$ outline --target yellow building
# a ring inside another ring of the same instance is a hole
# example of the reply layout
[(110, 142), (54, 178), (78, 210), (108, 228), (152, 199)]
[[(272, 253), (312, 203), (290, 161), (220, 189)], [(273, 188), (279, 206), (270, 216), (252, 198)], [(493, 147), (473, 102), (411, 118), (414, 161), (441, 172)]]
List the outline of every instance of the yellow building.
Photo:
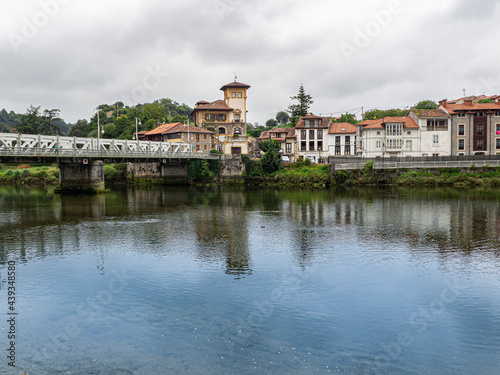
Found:
[(224, 93), (224, 100), (217, 100), (213, 102), (201, 101), (197, 102), (192, 113), (195, 125), (214, 132), (214, 141), (217, 145), (218, 149), (228, 155), (241, 154), (248, 154), (248, 145), (246, 124), (247, 118), (247, 91), (251, 86), (234, 81), (223, 86), (221, 89)]

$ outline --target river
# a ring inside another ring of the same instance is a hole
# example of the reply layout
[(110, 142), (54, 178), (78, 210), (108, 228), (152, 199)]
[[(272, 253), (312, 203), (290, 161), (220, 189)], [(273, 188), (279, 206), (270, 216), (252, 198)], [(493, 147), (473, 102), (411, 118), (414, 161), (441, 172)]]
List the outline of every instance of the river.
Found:
[[(0, 322), (1, 374), (145, 374), (399, 374), (498, 374), (500, 365), (500, 191), (440, 189), (269, 190), (222, 187), (178, 187), (117, 190), (98, 196), (60, 196), (44, 189), (0, 187)], [(9, 286), (15, 285), (15, 307), (9, 301)], [(14, 341), (14, 369), (7, 354)], [(15, 340), (7, 339), (11, 328), (15, 316)], [(9, 264), (16, 271), (13, 280), (8, 278)]]

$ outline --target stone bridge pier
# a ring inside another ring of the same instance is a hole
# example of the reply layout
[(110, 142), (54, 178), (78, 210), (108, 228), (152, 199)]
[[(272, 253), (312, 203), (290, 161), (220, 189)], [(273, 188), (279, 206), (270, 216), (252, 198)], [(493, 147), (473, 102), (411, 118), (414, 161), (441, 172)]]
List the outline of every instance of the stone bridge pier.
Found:
[(60, 170), (59, 179), (60, 184), (56, 191), (59, 193), (97, 193), (105, 191), (104, 170), (104, 164), (102, 160), (80, 159), (77, 161), (60, 161), (59, 166)]

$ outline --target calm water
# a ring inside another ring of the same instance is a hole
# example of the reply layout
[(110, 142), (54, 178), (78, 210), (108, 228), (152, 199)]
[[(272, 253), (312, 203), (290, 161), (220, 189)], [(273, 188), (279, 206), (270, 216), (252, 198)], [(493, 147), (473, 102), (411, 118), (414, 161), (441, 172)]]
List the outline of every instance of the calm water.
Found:
[[(53, 196), (51, 192), (0, 187), (0, 338), (2, 374), (145, 374), (323, 374), (339, 372), (349, 374), (499, 374), (500, 366), (500, 192), (413, 189), (409, 190), (296, 191), (170, 188), (116, 191), (95, 197)], [(6, 354), (8, 346), (7, 261), (16, 262), (16, 369), (8, 368)]]

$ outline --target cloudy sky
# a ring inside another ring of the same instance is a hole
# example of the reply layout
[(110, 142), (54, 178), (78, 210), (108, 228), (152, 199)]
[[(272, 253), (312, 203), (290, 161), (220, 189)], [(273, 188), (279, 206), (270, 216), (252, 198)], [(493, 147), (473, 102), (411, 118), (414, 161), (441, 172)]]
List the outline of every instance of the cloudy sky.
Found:
[(60, 109), (62, 118), (69, 122), (90, 117), (98, 104), (111, 104), (119, 100), (131, 105), (165, 97), (193, 106), (197, 101), (222, 99), (221, 85), (233, 81), (235, 72), (239, 81), (251, 85), (248, 102), (248, 121), (261, 124), (292, 103), (290, 97), (296, 94), (301, 83), (313, 98), (312, 112), (338, 114), (350, 110), (359, 114), (361, 109), (411, 106), (422, 99), (460, 98), (465, 88), (467, 94), (500, 94), (500, 0), (366, 0), (344, 1), (320, 0), (146, 0), (1, 0), (0, 5), (0, 107), (24, 113), (29, 105)]

